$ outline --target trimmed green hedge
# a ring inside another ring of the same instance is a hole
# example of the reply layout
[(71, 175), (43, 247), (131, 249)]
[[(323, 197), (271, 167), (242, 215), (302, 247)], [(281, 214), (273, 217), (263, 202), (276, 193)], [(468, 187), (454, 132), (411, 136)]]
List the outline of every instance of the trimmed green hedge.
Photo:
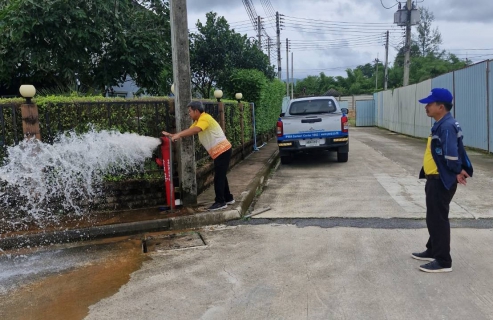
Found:
[(234, 92), (242, 92), (244, 99), (255, 104), (255, 110), (256, 130), (257, 134), (263, 134), (275, 130), (275, 126), (281, 110), (282, 101), (285, 94), (285, 84), (279, 80), (268, 81), (264, 74), (257, 70), (249, 69), (247, 70), (237, 70), (231, 78), (231, 82), (228, 90), (230, 95), (234, 96)]
[[(83, 133), (93, 128), (97, 130), (116, 130), (122, 132), (133, 132), (142, 135), (158, 137), (162, 130), (173, 131), (175, 127), (175, 117), (170, 111), (172, 98), (164, 97), (149, 97), (129, 99), (117, 98), (107, 98), (98, 96), (88, 97), (47, 96), (32, 99), (38, 105), (41, 136), (43, 141), (52, 142), (59, 134), (73, 130), (78, 133)], [(278, 80), (269, 82), (262, 73), (256, 70), (240, 70), (234, 75), (238, 77), (231, 83), (236, 87), (241, 87), (245, 101), (252, 101), (255, 105), (256, 132), (258, 135), (273, 131), (279, 114), (284, 93), (284, 84)], [(6, 147), (15, 144), (15, 134), (18, 141), (23, 139), (20, 105), (25, 101), (21, 98), (13, 99), (0, 99), (0, 134), (0, 164), (5, 154)], [(225, 129), (227, 137), (235, 147), (241, 146), (240, 110), (237, 101), (231, 100), (223, 100), (225, 107)], [(249, 102), (243, 102), (244, 138), (245, 144), (253, 139), (253, 130), (251, 108)], [(209, 104), (218, 104), (211, 100), (203, 101)], [(16, 110), (15, 122), (13, 115), (12, 109)]]

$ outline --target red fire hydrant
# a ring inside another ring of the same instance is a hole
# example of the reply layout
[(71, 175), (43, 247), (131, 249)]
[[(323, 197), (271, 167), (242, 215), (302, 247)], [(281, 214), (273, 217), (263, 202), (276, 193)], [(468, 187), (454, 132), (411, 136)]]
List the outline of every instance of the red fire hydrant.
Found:
[(162, 159), (156, 158), (155, 160), (158, 165), (163, 167), (164, 173), (164, 178), (166, 195), (167, 203), (170, 209), (173, 210), (175, 209), (175, 193), (173, 181), (173, 173), (172, 150), (172, 143), (170, 138), (164, 136), (160, 138), (162, 139), (161, 149)]

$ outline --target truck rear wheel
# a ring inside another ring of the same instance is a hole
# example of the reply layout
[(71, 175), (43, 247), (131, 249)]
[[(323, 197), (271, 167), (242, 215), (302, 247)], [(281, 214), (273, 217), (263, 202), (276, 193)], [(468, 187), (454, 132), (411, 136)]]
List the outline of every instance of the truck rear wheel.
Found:
[(339, 153), (338, 151), (337, 156), (337, 161), (340, 162), (347, 162), (348, 160), (348, 155), (347, 151), (346, 153)]

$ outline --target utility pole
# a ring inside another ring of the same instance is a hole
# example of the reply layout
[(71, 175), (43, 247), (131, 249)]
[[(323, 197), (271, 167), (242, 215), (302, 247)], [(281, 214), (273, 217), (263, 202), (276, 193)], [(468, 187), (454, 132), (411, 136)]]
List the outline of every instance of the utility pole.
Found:
[(386, 52), (385, 64), (384, 81), (384, 90), (387, 90), (388, 78), (388, 63), (389, 45), (389, 31), (387, 31), (386, 34), (386, 46), (385, 44)]
[[(175, 98), (175, 109), (176, 127), (177, 131), (184, 130), (190, 126), (187, 107), (192, 98), (191, 91), (191, 82), (190, 59), (188, 27), (187, 16), (187, 0), (172, 0), (170, 4), (171, 35), (172, 49), (172, 57)], [(181, 189), (182, 201), (183, 205), (188, 206), (197, 204), (197, 190), (194, 139), (181, 139), (177, 144), (177, 152), (178, 170)]]
[(271, 39), (269, 35), (268, 38), (267, 43), (268, 49), (269, 65), (271, 65)]
[(258, 35), (257, 33), (258, 39), (258, 47), (261, 51), (262, 47), (261, 42), (262, 35), (261, 31), (262, 31), (261, 17), (259, 16), (258, 15), (257, 22), (257, 27)]
[(405, 52), (404, 67), (404, 71), (403, 86), (407, 86), (409, 83), (410, 62), (411, 40), (411, 13), (412, 7), (411, 0), (407, 0), (407, 5), (406, 3), (407, 11), (406, 36)]
[(278, 12), (276, 12), (276, 23), (277, 43), (277, 57), (278, 75), (278, 79), (281, 80), (281, 70), (282, 72), (281, 63), (281, 51), (280, 32), (280, 16)]
[(402, 3), (398, 2), (398, 9), (394, 16), (394, 23), (401, 27), (406, 27), (405, 42), (404, 50), (405, 52), (404, 63), (404, 67), (403, 86), (407, 86), (409, 83), (410, 63), (411, 43), (411, 26), (418, 24), (420, 21), (420, 10), (416, 9), (415, 4), (412, 4), (411, 0), (407, 0), (407, 2), (404, 8), (401, 8), (401, 4)]
[(290, 97), (289, 88), (289, 52), (289, 41), (287, 37), (286, 40), (286, 84), (287, 92), (286, 96)]
[(376, 73), (375, 90), (376, 92), (378, 89), (378, 64), (379, 62), (378, 55), (377, 53), (377, 57), (374, 61), (376, 65)]
[(294, 97), (294, 61), (294, 56), (292, 51), (291, 53), (291, 81), (291, 99), (295, 98)]

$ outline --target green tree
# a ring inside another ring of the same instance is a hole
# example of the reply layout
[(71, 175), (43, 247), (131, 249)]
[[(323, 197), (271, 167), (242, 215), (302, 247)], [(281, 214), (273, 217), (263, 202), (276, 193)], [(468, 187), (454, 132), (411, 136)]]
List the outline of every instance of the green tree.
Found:
[(307, 76), (307, 77), (297, 82), (295, 86), (294, 92), (298, 95), (305, 95), (310, 96), (315, 95), (319, 95), (321, 94), (320, 89), (320, 77), (318, 76)]
[(413, 68), (411, 68), (410, 77), (412, 81), (411, 83), (417, 83), (440, 75), (446, 73), (465, 67), (468, 63), (459, 59), (454, 55), (452, 54), (436, 56), (432, 54), (428, 54), (427, 56), (423, 57), (416, 58), (413, 62)]
[(432, 27), (432, 24), (434, 20), (434, 14), (427, 8), (422, 7), (420, 10), (420, 21), (416, 28), (417, 34), (413, 34), (413, 42), (415, 42), (419, 48), (421, 56), (426, 56), (430, 54), (438, 55), (440, 49), (439, 47), (442, 43), (441, 33), (439, 31), (437, 26), (434, 30)]
[(241, 35), (230, 29), (229, 25), (224, 17), (219, 17), (213, 12), (206, 13), (206, 20), (205, 25), (199, 21), (196, 24), (198, 31), (190, 35), (190, 59), (192, 74), (192, 82), (196, 91), (204, 98), (209, 98), (215, 86), (224, 88), (228, 86), (228, 82), (235, 69), (255, 69), (260, 71), (269, 79), (273, 79), (275, 75), (273, 66), (269, 65), (269, 59), (255, 44), (248, 39), (246, 35)]
[[(265, 75), (260, 71), (252, 69), (237, 69), (232, 73), (228, 82), (228, 86), (224, 88), (226, 92), (229, 96), (233, 96), (237, 92), (241, 92), (247, 101), (256, 103), (257, 105), (260, 101), (262, 92), (266, 87), (269, 81)], [(282, 97), (278, 100), (282, 102)]]
[(374, 82), (370, 79), (364, 76), (363, 71), (357, 68), (355, 69), (346, 69), (347, 76), (346, 83), (347, 94), (361, 94), (370, 93), (374, 87)]
[(324, 72), (320, 73), (319, 88), (319, 92), (324, 93), (331, 89), (336, 89), (337, 91), (338, 85), (337, 81), (334, 77), (330, 76), (326, 76)]
[(373, 78), (376, 70), (375, 66), (369, 63), (366, 63), (368, 64), (358, 66), (356, 69), (358, 69), (362, 71), (363, 75), (367, 78)]
[[(405, 46), (398, 48), (395, 49), (399, 51), (398, 52), (395, 58), (394, 63), (394, 67), (404, 68), (405, 49)], [(411, 50), (410, 55), (412, 61), (415, 57), (419, 57), (421, 56), (419, 47), (415, 42), (411, 42)]]
[(4, 1), (0, 8), (0, 84), (17, 90), (20, 83), (32, 83), (41, 88), (46, 88), (74, 83), (77, 77), (85, 87), (101, 92), (107, 86), (115, 85), (124, 81), (130, 75), (138, 85), (151, 92), (157, 91), (159, 74), (171, 60), (169, 50), (170, 44), (169, 12), (167, 3), (157, 0), (117, 0), (113, 1), (99, 0), (74, 0), (70, 1), (62, 0), (39, 1), (25, 0)]

